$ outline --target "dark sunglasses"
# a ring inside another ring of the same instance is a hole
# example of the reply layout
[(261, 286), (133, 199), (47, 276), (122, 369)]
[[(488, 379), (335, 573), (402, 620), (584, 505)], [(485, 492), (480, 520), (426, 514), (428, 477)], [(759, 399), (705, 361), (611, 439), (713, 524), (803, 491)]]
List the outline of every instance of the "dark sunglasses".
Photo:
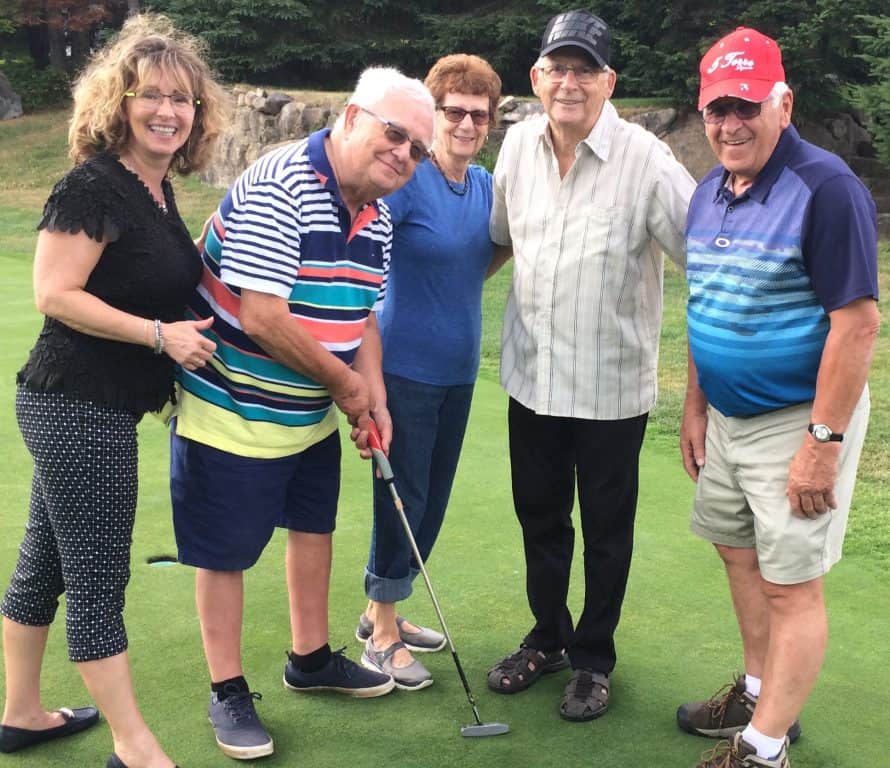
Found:
[(717, 102), (707, 105), (702, 112), (704, 123), (715, 125), (722, 124), (727, 116), (732, 112), (740, 120), (751, 120), (761, 115), (762, 102), (753, 102), (742, 100), (731, 100), (723, 102)]
[(473, 123), (478, 126), (488, 125), (490, 122), (490, 113), (486, 110), (468, 110), (455, 106), (440, 106), (436, 108), (443, 112), (444, 117), (449, 121), (455, 123), (460, 123), (469, 114)]
[(421, 163), (429, 158), (429, 151), (425, 145), (418, 140), (412, 140), (404, 130), (373, 112), (363, 107), (358, 108), (375, 118), (384, 125), (384, 137), (394, 145), (399, 146), (406, 142), (410, 142), (409, 153), (412, 160), (416, 163)]

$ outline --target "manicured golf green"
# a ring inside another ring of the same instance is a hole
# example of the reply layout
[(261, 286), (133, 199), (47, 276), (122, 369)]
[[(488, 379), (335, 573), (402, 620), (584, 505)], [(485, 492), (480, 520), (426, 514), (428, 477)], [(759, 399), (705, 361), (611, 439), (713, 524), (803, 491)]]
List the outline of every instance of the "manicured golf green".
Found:
[[(332, 695), (293, 694), (280, 683), (289, 639), (282, 538), (279, 534), (248, 576), (243, 658), (250, 684), (264, 696), (257, 706), (276, 743), (276, 754), (263, 765), (314, 768), (365, 766), (457, 766), (690, 768), (712, 743), (677, 731), (673, 714), (679, 702), (711, 694), (742, 667), (737, 632), (721, 567), (710, 547), (687, 532), (692, 485), (683, 473), (674, 438), (683, 379), (682, 279), (674, 270), (667, 277), (666, 325), (662, 353), (662, 401), (653, 415), (643, 457), (635, 558), (618, 638), (619, 662), (613, 680), (613, 706), (602, 720), (581, 725), (560, 720), (556, 708), (568, 673), (552, 674), (524, 693), (505, 697), (486, 690), (485, 670), (516, 645), (529, 626), (519, 529), (510, 504), (504, 395), (496, 383), (496, 334), (507, 274), (489, 285), (485, 360), (448, 516), (428, 569), (484, 719), (509, 723), (509, 735), (479, 740), (461, 739), (459, 728), (473, 718), (448, 652), (422, 658), (435, 675), (435, 686), (417, 693), (398, 692), (376, 700), (351, 700)], [(877, 768), (887, 765), (886, 714), (890, 708), (890, 669), (886, 661), (890, 632), (890, 526), (886, 488), (890, 354), (885, 329), (874, 365), (872, 426), (846, 556), (826, 580), (832, 634), (824, 671), (802, 716), (803, 736), (791, 751), (794, 768)], [(189, 568), (149, 566), (148, 558), (175, 554), (167, 487), (167, 433), (159, 422), (148, 416), (141, 425), (140, 495), (126, 615), (134, 675), (143, 712), (164, 745), (184, 768), (232, 765), (216, 748), (206, 717), (208, 686), (193, 601), (193, 575)], [(34, 226), (51, 178), (65, 168), (56, 115), (0, 126), (0, 541), (0, 589), (8, 582), (26, 519), (31, 466), (13, 415), (14, 378), (41, 324), (31, 299), (30, 270)], [(363, 604), (362, 579), (371, 522), (369, 468), (346, 444), (330, 603), (331, 644), (358, 658), (361, 647), (352, 635)], [(0, 759), (0, 768), (103, 767), (111, 748), (110, 732), (104, 724), (80, 736)], [(80, 679), (66, 657), (63, 600), (47, 653), (43, 687), (46, 706), (76, 706), (88, 701)], [(191, 182), (181, 187), (180, 204), (196, 227), (220, 193)], [(435, 615), (421, 581), (403, 610), (411, 619), (434, 625)], [(576, 572), (569, 604), (579, 609), (581, 574)], [(886, 287), (890, 249), (882, 250), (882, 286)]]

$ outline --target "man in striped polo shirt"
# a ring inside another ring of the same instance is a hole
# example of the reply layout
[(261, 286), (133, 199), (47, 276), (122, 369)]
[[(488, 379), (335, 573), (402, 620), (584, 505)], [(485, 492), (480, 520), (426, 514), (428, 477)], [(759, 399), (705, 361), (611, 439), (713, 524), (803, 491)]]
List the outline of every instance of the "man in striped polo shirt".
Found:
[(677, 712), (678, 725), (691, 733), (730, 739), (705, 755), (697, 768), (789, 768), (786, 744), (800, 736), (798, 716), (818, 676), (828, 639), (822, 577), (839, 559), (869, 412), (867, 377), (879, 324), (876, 207), (869, 193), (840, 158), (802, 140), (790, 121), (793, 102), (776, 42), (753, 29), (740, 28), (716, 43), (702, 58), (700, 104), (708, 140), (720, 164), (704, 177), (691, 201), (687, 225), (689, 375), (681, 433), (681, 450), (686, 471), (697, 484), (691, 529), (714, 544), (725, 566), (743, 643), (745, 674), (707, 701), (684, 704)]
[[(582, 9), (554, 15), (545, 29), (539, 58), (530, 70), (532, 87), (547, 114), (517, 124), (508, 131), (494, 173), (491, 237), (497, 245), (513, 247), (513, 282), (505, 309), (500, 380), (510, 397), (508, 416), (513, 499), (525, 546), (527, 597), (535, 621), (517, 649), (489, 670), (488, 687), (505, 694), (523, 690), (549, 671), (573, 667), (558, 709), (566, 720), (589, 721), (607, 712), (616, 653), (614, 640), (630, 568), (637, 497), (639, 457), (649, 411), (655, 403), (657, 356), (662, 313), (663, 250), (680, 266), (684, 265), (683, 225), (695, 182), (663, 142), (641, 127), (621, 119), (610, 100), (618, 75), (609, 67), (610, 35), (606, 22)], [(574, 541), (572, 516), (576, 482), (584, 544), (584, 604), (576, 623), (567, 605)]]
[(273, 741), (257, 716), (241, 663), (243, 571), (254, 565), (277, 525), (288, 530), (286, 561), (292, 640), (283, 683), (294, 691), (330, 690), (361, 697), (382, 696), (394, 687), (390, 676), (361, 668), (328, 645), (328, 591), (340, 469), (337, 409), (360, 431), (373, 415), (387, 445), (391, 430), (382, 378), (380, 343), (374, 313), (383, 304), (393, 231), (387, 207), (378, 199), (403, 186), (426, 155), (432, 139), (434, 101), (424, 86), (393, 69), (371, 68), (363, 73), (346, 109), (333, 126), (261, 157), (238, 178), (213, 215), (203, 254), (204, 274), (190, 307), (191, 316), (214, 318), (209, 334), (218, 350), (208, 365), (181, 374), (182, 397), (171, 448), (171, 492), (180, 562), (196, 567), (196, 600), (211, 681), (210, 718), (220, 750), (234, 759), (250, 759), (273, 753)]

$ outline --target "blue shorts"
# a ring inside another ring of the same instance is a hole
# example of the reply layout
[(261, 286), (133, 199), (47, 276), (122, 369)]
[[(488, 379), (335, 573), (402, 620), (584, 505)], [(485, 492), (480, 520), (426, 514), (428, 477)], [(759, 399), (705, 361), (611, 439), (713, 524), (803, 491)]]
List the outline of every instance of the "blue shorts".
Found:
[(276, 459), (261, 459), (238, 456), (177, 435), (173, 430), (171, 441), (171, 493), (174, 527), (180, 563), (211, 570), (232, 571), (244, 570), (254, 565), (277, 527), (308, 533), (328, 534), (334, 530), (339, 492), (341, 447), (338, 431), (300, 453)]

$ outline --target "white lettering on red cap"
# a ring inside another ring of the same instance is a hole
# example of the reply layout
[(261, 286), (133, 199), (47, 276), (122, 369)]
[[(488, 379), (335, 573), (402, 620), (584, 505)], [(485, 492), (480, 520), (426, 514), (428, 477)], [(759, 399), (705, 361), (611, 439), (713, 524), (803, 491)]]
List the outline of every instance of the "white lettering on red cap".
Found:
[(706, 74), (710, 74), (719, 69), (723, 69), (732, 68), (739, 72), (753, 70), (756, 62), (752, 59), (744, 58), (744, 51), (733, 51), (717, 56), (708, 69)]

